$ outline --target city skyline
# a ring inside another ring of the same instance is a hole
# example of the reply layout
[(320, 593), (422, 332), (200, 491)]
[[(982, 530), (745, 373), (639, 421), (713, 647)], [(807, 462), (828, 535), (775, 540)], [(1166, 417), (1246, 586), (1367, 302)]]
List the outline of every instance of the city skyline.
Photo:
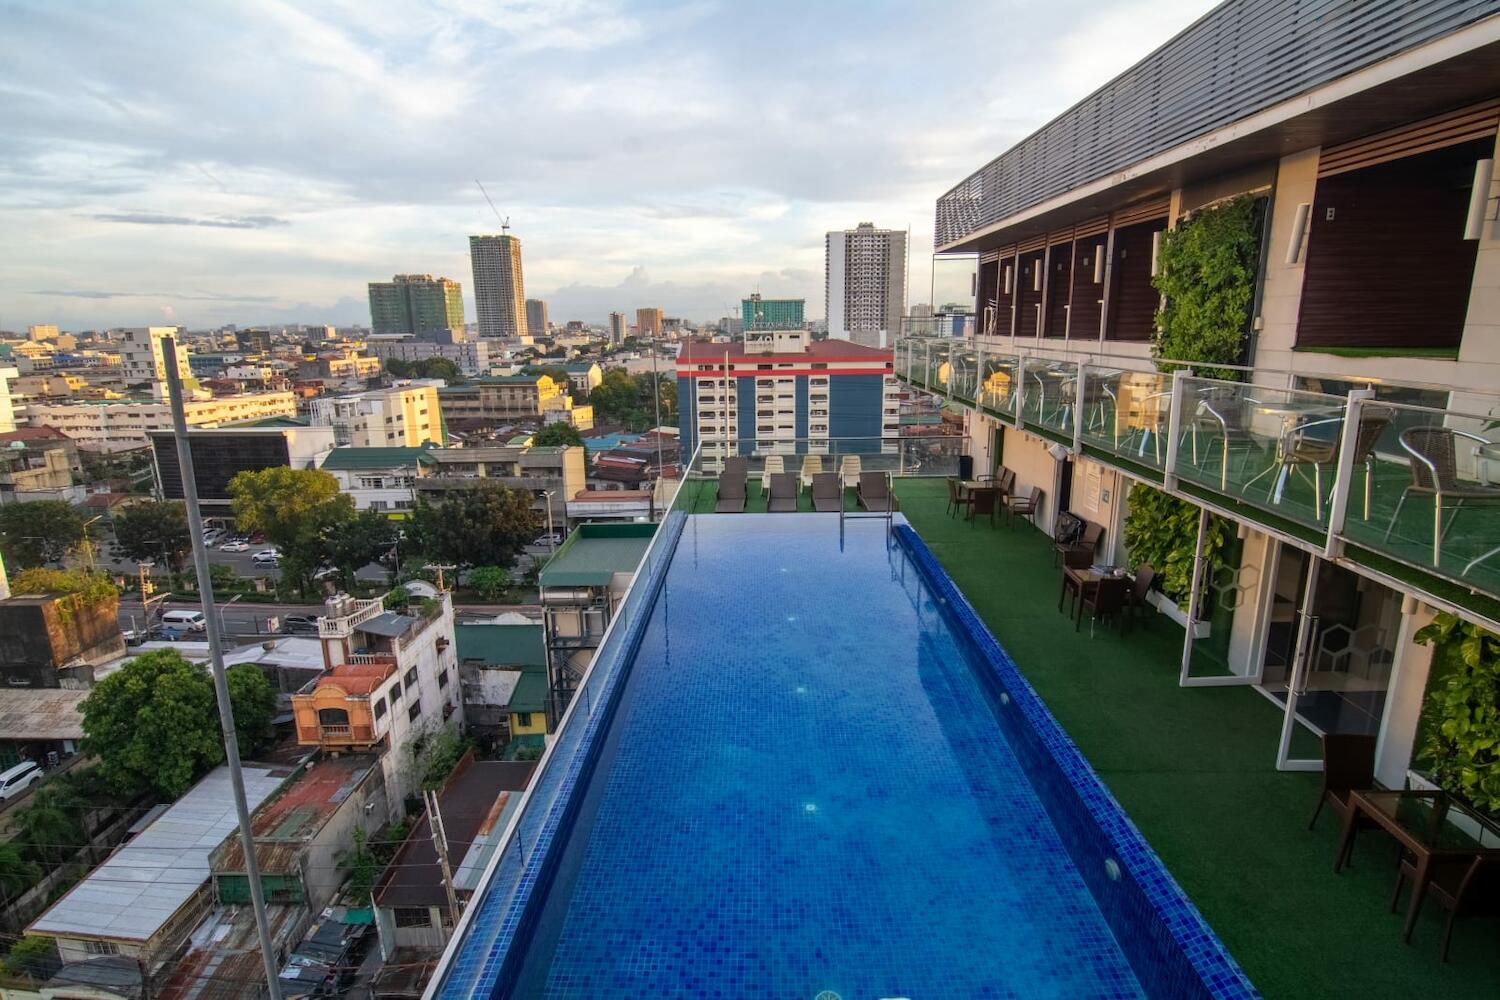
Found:
[[(363, 323), (371, 277), (414, 271), (467, 275), (467, 236), (499, 228), (474, 181), (480, 179), (527, 249), (528, 290), (559, 318), (605, 323), (609, 312), (652, 304), (696, 321), (732, 314), (744, 294), (807, 298), (811, 319), (822, 319), (822, 233), (864, 221), (912, 231), (912, 302), (927, 300), (932, 199), (961, 179), (972, 163), (1030, 131), (1206, 11), (1208, 2), (1072, 4), (1074, 32), (1057, 35), (1040, 12), (1012, 11), (1005, 36), (981, 43), (930, 10), (893, 10), (851, 18), (837, 7), (784, 10), (787, 41), (771, 60), (731, 45), (766, 14), (729, 5), (639, 9), (596, 0), (477, 13), (441, 4), (301, 12), (281, 3), (187, 15), (169, 9), (77, 12), (10, 4), (0, 52), (10, 70), (0, 102), (0, 126), (11, 140), (0, 158), (7, 182), (0, 209), (8, 232), (29, 234), (0, 248), (0, 327), (53, 323), (74, 329), (170, 324)], [(493, 136), (546, 135), (514, 157)], [(612, 57), (642, 44), (660, 54), (646, 67)], [(239, 73), (239, 51), (255, 52), (259, 72)], [(135, 71), (147, 65), (173, 65), (170, 77)], [(975, 121), (968, 110), (977, 94), (988, 114)], [(525, 85), (526, 102), (495, 99)], [(466, 312), (477, 316), (470, 282), (464, 283)], [(438, 142), (449, 152), (439, 159), (422, 151)], [(760, 138), (747, 150), (743, 135), (751, 124)], [(219, 124), (184, 131), (183, 120)]]

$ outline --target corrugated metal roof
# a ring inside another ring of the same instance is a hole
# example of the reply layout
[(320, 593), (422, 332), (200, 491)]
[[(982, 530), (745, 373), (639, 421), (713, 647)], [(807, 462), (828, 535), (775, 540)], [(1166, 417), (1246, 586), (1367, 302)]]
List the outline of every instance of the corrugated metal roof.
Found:
[(434, 465), (429, 444), (418, 447), (359, 447), (345, 446), (332, 449), (320, 468), (330, 471), (403, 468), (418, 465)]
[[(117, 851), (31, 925), (28, 932), (61, 937), (145, 941), (157, 933), (209, 878), (209, 854), (236, 828), (236, 818), (228, 769), (221, 766), (197, 783), (146, 830)], [(271, 796), (291, 771), (246, 765), (243, 770), (246, 799), (252, 810)]]
[(654, 534), (655, 525), (581, 525), (569, 538), (542, 570), (539, 581), (542, 588), (607, 586), (616, 572), (632, 572), (639, 563)]
[(490, 665), (522, 667), (546, 665), (544, 628), (541, 622), (529, 621), (523, 624), (500, 624), (461, 622), (455, 625), (455, 641), (458, 660), (478, 660)]

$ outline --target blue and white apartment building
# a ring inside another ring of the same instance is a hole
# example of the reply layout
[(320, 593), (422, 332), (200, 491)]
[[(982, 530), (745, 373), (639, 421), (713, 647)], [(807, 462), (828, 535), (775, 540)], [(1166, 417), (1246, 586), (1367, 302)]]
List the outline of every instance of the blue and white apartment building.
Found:
[(679, 408), (684, 454), (690, 454), (701, 441), (711, 449), (717, 443), (743, 454), (782, 454), (881, 451), (881, 439), (897, 437), (901, 387), (893, 374), (893, 352), (838, 340), (810, 341), (810, 334), (800, 329), (750, 332), (743, 339), (730, 342), (690, 341), (683, 344), (676, 362)]

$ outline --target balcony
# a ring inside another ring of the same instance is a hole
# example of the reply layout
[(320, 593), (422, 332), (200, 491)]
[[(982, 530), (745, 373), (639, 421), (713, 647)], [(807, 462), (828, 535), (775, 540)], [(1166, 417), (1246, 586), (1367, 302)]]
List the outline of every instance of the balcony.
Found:
[(1158, 371), (1148, 359), (1056, 350), (1017, 351), (1010, 342), (904, 337), (896, 344), (896, 375), (906, 382), (1041, 437), (1217, 512), (1409, 588), (1415, 587), (1493, 624), (1500, 613), (1500, 395), (1450, 391), (1440, 386), (1363, 383), (1340, 394), (1320, 390), (1349, 384), (1348, 377), (1184, 363), (1174, 372)]

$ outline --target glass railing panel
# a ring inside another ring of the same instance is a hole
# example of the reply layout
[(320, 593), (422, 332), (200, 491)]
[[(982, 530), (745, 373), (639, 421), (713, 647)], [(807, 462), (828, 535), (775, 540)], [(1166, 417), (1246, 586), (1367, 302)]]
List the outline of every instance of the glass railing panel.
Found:
[(954, 345), (952, 341), (932, 340), (928, 347), (928, 369), (929, 377), (926, 382), (927, 387), (934, 392), (947, 392), (952, 375), (952, 367), (950, 358)]
[(1360, 406), (1360, 427), (1343, 534), (1351, 543), (1377, 551), (1407, 564), (1439, 574), (1474, 589), (1500, 596), (1500, 406), (1466, 412), (1376, 400)]
[(1071, 438), (1073, 431), (1073, 416), (1077, 400), (1077, 364), (1036, 358), (1027, 361), (1024, 400), (1024, 407), (1027, 423), (1046, 428)]
[(1004, 353), (992, 353), (987, 351), (983, 354), (979, 380), (977, 403), (984, 408), (997, 413), (1014, 414), (1014, 390), (1017, 380), (1019, 359), (1017, 355)]
[(979, 358), (977, 352), (971, 349), (955, 348), (952, 353), (951, 362), (952, 375), (950, 388), (953, 396), (968, 402), (974, 402), (977, 382)]
[(1253, 384), (1190, 377), (1184, 379), (1176, 467), (1179, 478), (1205, 486), (1231, 498), (1307, 526), (1326, 530), (1345, 419), (1346, 397)]
[(1171, 376), (1161, 372), (1128, 370), (1106, 367), (1090, 367), (1085, 391), (1082, 440), (1085, 444), (1111, 453), (1132, 462), (1164, 470), (1167, 451), (1166, 439), (1171, 397)]

